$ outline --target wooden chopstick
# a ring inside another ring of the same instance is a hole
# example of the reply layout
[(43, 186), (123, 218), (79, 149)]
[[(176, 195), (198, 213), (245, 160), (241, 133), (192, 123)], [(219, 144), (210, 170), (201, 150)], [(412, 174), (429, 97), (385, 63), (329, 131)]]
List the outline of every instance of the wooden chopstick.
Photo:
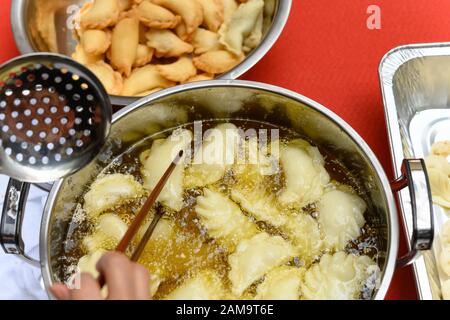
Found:
[[(116, 251), (124, 253), (135, 236), (149, 211), (156, 201), (163, 188), (179, 162), (183, 156), (184, 152), (182, 149), (172, 162), (155, 187), (152, 191), (144, 204), (116, 248)], [(153, 231), (163, 214), (161, 206), (158, 206), (154, 219), (132, 255), (132, 261), (137, 261), (151, 236)], [(102, 288), (105, 284), (105, 279), (103, 274), (98, 277), (97, 281)]]
[(166, 183), (169, 178), (173, 172), (184, 153), (182, 149), (176, 157), (172, 162), (162, 177), (157, 184), (133, 221), (125, 234), (121, 240), (116, 248), (116, 251), (124, 253), (138, 231), (144, 220), (148, 212), (154, 204)]

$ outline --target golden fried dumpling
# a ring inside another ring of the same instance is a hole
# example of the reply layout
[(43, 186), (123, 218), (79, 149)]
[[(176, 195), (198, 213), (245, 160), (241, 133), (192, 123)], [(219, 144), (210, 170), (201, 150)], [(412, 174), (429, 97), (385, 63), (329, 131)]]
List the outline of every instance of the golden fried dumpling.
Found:
[(281, 165), (285, 175), (286, 186), (279, 195), (279, 199), (280, 203), (286, 206), (291, 207), (301, 208), (316, 201), (322, 196), (325, 185), (329, 184), (330, 178), (324, 167), (324, 159), (316, 147), (312, 147), (309, 143), (300, 139), (291, 141), (287, 146), (281, 147), (280, 154)]
[(137, 6), (136, 10), (138, 15), (141, 22), (148, 27), (152, 28), (163, 29), (172, 29), (176, 27), (181, 21), (181, 17), (173, 14), (171, 11), (163, 7), (150, 2), (151, 1), (143, 1)]
[(195, 153), (191, 165), (186, 171), (185, 184), (187, 188), (200, 187), (215, 183), (224, 177), (226, 170), (234, 164), (240, 142), (240, 138), (238, 128), (233, 124), (225, 123), (208, 130), (202, 144)]
[(220, 49), (221, 45), (219, 41), (219, 35), (216, 33), (202, 28), (198, 28), (193, 35), (192, 43), (194, 47), (194, 54), (201, 54), (206, 52)]
[(220, 41), (228, 50), (236, 55), (242, 55), (244, 41), (250, 34), (254, 28), (264, 8), (264, 0), (250, 0), (245, 3), (241, 4), (237, 10), (234, 13), (230, 20), (221, 26), (219, 33), (221, 36)]
[(261, 43), (263, 34), (263, 25), (264, 17), (263, 12), (261, 12), (255, 25), (249, 36), (244, 40), (243, 49), (243, 51), (247, 53), (258, 46)]
[(108, 93), (114, 95), (118, 95), (122, 92), (123, 86), (123, 80), (121, 74), (117, 72), (108, 64), (101, 60), (97, 62), (85, 65), (87, 68), (94, 73), (101, 82), (105, 88)]
[(139, 20), (134, 17), (128, 17), (130, 18), (125, 18), (118, 22), (112, 33), (112, 40), (110, 56), (111, 63), (118, 71), (126, 76), (130, 75), (133, 65), (135, 61), (139, 42)]
[(226, 23), (230, 20), (234, 13), (238, 8), (238, 2), (237, 4), (236, 0), (221, 0), (224, 10), (224, 23)]
[(286, 222), (281, 228), (286, 234), (299, 252), (299, 256), (303, 261), (305, 265), (308, 265), (320, 256), (321, 252), (324, 247), (324, 243), (321, 231), (318, 223), (312, 216), (300, 212), (294, 215), (290, 215), (286, 218)]
[(99, 249), (114, 250), (117, 245), (122, 238), (125, 234), (128, 228), (127, 224), (120, 219), (120, 217), (114, 214), (109, 213), (101, 216), (98, 221), (94, 233), (88, 236), (83, 239), (83, 245), (87, 252), (93, 252)]
[(165, 300), (220, 300), (226, 298), (227, 293), (221, 279), (218, 274), (211, 270), (204, 270), (195, 276), (184, 281), (184, 283), (179, 286), (173, 291), (165, 297)]
[(198, 0), (202, 6), (204, 15), (204, 24), (210, 31), (217, 32), (224, 21), (224, 6), (222, 0)]
[(150, 62), (152, 60), (154, 52), (154, 49), (147, 46), (143, 44), (139, 44), (137, 48), (137, 51), (135, 60), (133, 64), (133, 67), (138, 68), (144, 66)]
[(196, 0), (152, 0), (152, 2), (156, 4), (164, 7), (181, 16), (186, 26), (187, 33), (190, 34), (194, 32), (201, 24), (203, 21), (203, 9), (200, 3)]
[(171, 81), (178, 82), (184, 82), (188, 79), (196, 75), (197, 71), (193, 63), (191, 58), (187, 56), (182, 56), (175, 62), (170, 64), (160, 65), (156, 66), (157, 71), (165, 78)]
[[(179, 129), (174, 131), (171, 136), (163, 140), (154, 142), (149, 153), (142, 158), (143, 165), (142, 172), (144, 183), (144, 187), (149, 190), (153, 190), (169, 166), (181, 150), (185, 150), (189, 147), (193, 137), (191, 131), (183, 129)], [(162, 190), (157, 200), (175, 211), (181, 210), (183, 206), (183, 191), (184, 165), (183, 161), (186, 156), (186, 151), (182, 159), (176, 167)]]
[(99, 61), (103, 61), (103, 55), (95, 55), (85, 52), (83, 46), (80, 44), (78, 44), (75, 49), (75, 51), (72, 55), (71, 57), (76, 61), (84, 65), (93, 64)]
[(203, 74), (198, 74), (192, 77), (185, 81), (187, 83), (201, 81), (206, 81), (213, 80), (215, 76), (207, 73), (201, 73)]
[(216, 239), (231, 251), (232, 251), (238, 243), (242, 240), (250, 238), (258, 232), (256, 225), (247, 217), (242, 212), (237, 204), (221, 193), (205, 188), (204, 191), (204, 195), (197, 197), (197, 203), (195, 207), (195, 210), (199, 217), (202, 225), (206, 228), (209, 235)]
[(131, 9), (131, 8), (133, 4), (133, 0), (119, 0), (119, 8), (121, 12), (124, 11)]
[(256, 300), (298, 300), (300, 295), (300, 287), (304, 270), (294, 267), (282, 266), (274, 269), (267, 274), (266, 275), (263, 282), (258, 286), (257, 291)]
[(147, 65), (140, 68), (134, 69), (129, 77), (124, 80), (122, 95), (129, 96), (133, 96), (139, 93), (145, 92), (157, 88), (165, 88), (174, 84), (172, 82), (161, 76), (157, 69), (155, 65)]
[(318, 204), (318, 220), (324, 234), (326, 247), (329, 249), (342, 250), (345, 248), (349, 241), (353, 240), (359, 237), (361, 233), (361, 229), (365, 223), (364, 213), (367, 207), (366, 202), (355, 194), (339, 190), (333, 190), (324, 194)]
[(84, 6), (80, 12), (80, 24), (83, 29), (103, 29), (109, 26), (113, 25), (117, 22), (119, 18), (120, 10), (119, 0), (95, 0), (94, 2), (88, 3)]
[(199, 69), (205, 72), (212, 74), (220, 74), (229, 71), (242, 61), (243, 56), (236, 56), (229, 52), (225, 50), (214, 50), (212, 51), (208, 51), (201, 55), (194, 58), (194, 65)]
[(262, 232), (249, 239), (241, 241), (234, 252), (228, 257), (228, 261), (231, 268), (228, 275), (232, 285), (232, 293), (237, 296), (241, 296), (246, 289), (253, 283), (275, 268), (286, 263), (293, 258), (296, 254), (295, 248), (290, 245), (286, 240), (279, 236), (272, 236), (264, 232)]
[(154, 48), (156, 51), (156, 56), (161, 57), (178, 57), (184, 54), (193, 52), (194, 47), (190, 44), (180, 39), (176, 34), (169, 30), (164, 30), (152, 29), (146, 33), (147, 43), (148, 46)]
[(105, 53), (109, 48), (111, 44), (111, 33), (100, 30), (92, 29), (94, 30), (88, 30), (84, 31), (81, 35), (81, 44), (85, 52), (92, 55), (101, 55)]
[(375, 262), (367, 256), (358, 256), (351, 254), (347, 254), (344, 252), (338, 252), (333, 255), (325, 254), (318, 263), (315, 264), (305, 272), (304, 279), (301, 286), (302, 298), (308, 300), (346, 300), (359, 299), (365, 282), (370, 276), (374, 275), (378, 280), (379, 274), (379, 269)]
[(97, 217), (101, 213), (118, 205), (126, 201), (142, 196), (144, 190), (141, 184), (135, 180), (133, 176), (121, 174), (108, 174), (96, 179), (91, 185), (89, 190), (84, 197), (84, 208), (88, 215), (93, 218)]

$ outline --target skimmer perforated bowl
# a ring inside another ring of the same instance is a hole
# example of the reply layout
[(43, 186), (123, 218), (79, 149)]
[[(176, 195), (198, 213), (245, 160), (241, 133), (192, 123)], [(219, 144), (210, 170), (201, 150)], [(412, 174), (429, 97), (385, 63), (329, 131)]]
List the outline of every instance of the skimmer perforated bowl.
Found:
[(0, 152), (0, 172), (18, 180), (35, 183), (49, 182), (67, 176), (83, 167), (95, 157), (108, 136), (111, 124), (112, 110), (107, 93), (95, 75), (82, 65), (62, 55), (43, 53), (20, 56), (0, 66), (0, 137), (1, 141)]

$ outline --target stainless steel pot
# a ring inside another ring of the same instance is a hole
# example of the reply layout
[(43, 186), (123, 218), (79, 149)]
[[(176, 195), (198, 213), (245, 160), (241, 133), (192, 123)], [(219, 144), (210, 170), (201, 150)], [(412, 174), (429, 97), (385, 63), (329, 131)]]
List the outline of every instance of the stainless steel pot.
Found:
[[(33, 32), (36, 20), (35, 0), (13, 0), (11, 8), (11, 24), (16, 44), (20, 52), (23, 54), (40, 51), (49, 51), (39, 39), (37, 32)], [(257, 48), (252, 51), (241, 63), (227, 73), (220, 75), (219, 79), (236, 79), (246, 72), (262, 59), (275, 43), (283, 30), (288, 19), (292, 3), (292, 0), (270, 0), (275, 2), (275, 10), (270, 27), (266, 30), (262, 41)], [(77, 8), (88, 0), (50, 0), (53, 1), (60, 1), (62, 5), (60, 9), (55, 12), (55, 20), (58, 32), (57, 38), (59, 53), (69, 55), (74, 51), (75, 45), (75, 41), (73, 38), (73, 31), (67, 27), (67, 23)], [(123, 106), (127, 105), (139, 99), (138, 97), (125, 97), (110, 95), (112, 105)]]
[[(63, 242), (72, 213), (80, 196), (97, 174), (115, 157), (127, 149), (130, 145), (151, 134), (197, 120), (218, 119), (248, 119), (266, 122), (290, 128), (308, 137), (334, 155), (361, 180), (361, 187), (365, 189), (367, 204), (372, 207), (373, 216), (367, 217), (379, 231), (381, 238), (379, 257), (379, 264), (382, 271), (381, 283), (374, 298), (381, 299), (386, 295), (396, 265), (403, 266), (412, 262), (420, 250), (429, 250), (433, 237), (432, 210), (426, 170), (422, 160), (408, 160), (404, 162), (403, 176), (391, 184), (376, 157), (360, 136), (345, 122), (325, 107), (299, 94), (280, 88), (255, 82), (237, 81), (210, 81), (179, 86), (156, 93), (138, 101), (115, 114), (109, 140), (99, 156), (89, 165), (69, 178), (56, 182), (49, 195), (43, 215), (40, 234), (40, 264), (45, 285), (47, 289), (57, 280), (54, 269), (58, 257), (62, 254)], [(397, 260), (397, 253), (399, 241), (399, 228), (393, 191), (397, 191), (404, 188), (409, 188), (413, 205), (415, 231), (411, 243), (412, 251), (406, 256)], [(16, 216), (17, 223), (22, 220), (24, 198), (25, 194), (6, 204), (3, 215)], [(20, 239), (20, 228), (9, 227), (17, 231), (14, 239)], [(416, 209), (420, 206), (421, 212)]]

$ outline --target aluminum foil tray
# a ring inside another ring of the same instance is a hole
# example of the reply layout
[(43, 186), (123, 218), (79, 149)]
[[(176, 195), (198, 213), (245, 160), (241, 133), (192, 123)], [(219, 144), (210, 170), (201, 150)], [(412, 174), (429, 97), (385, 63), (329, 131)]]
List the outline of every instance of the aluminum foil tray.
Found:
[[(425, 158), (429, 153), (433, 143), (444, 140), (450, 140), (450, 43), (434, 43), (402, 46), (394, 49), (385, 55), (380, 65), (379, 72), (383, 97), (393, 163), (396, 175), (400, 177), (402, 160), (406, 158)], [(439, 206), (434, 205), (435, 238), (432, 249), (417, 259), (413, 266), (417, 289), (420, 299), (441, 299), (440, 282), (447, 278), (436, 262), (440, 250), (440, 231), (446, 220), (450, 219), (450, 210), (446, 210)], [(402, 191), (399, 195), (399, 203), (403, 210), (403, 221), (408, 238), (412, 235), (412, 222), (410, 200), (408, 191)]]

